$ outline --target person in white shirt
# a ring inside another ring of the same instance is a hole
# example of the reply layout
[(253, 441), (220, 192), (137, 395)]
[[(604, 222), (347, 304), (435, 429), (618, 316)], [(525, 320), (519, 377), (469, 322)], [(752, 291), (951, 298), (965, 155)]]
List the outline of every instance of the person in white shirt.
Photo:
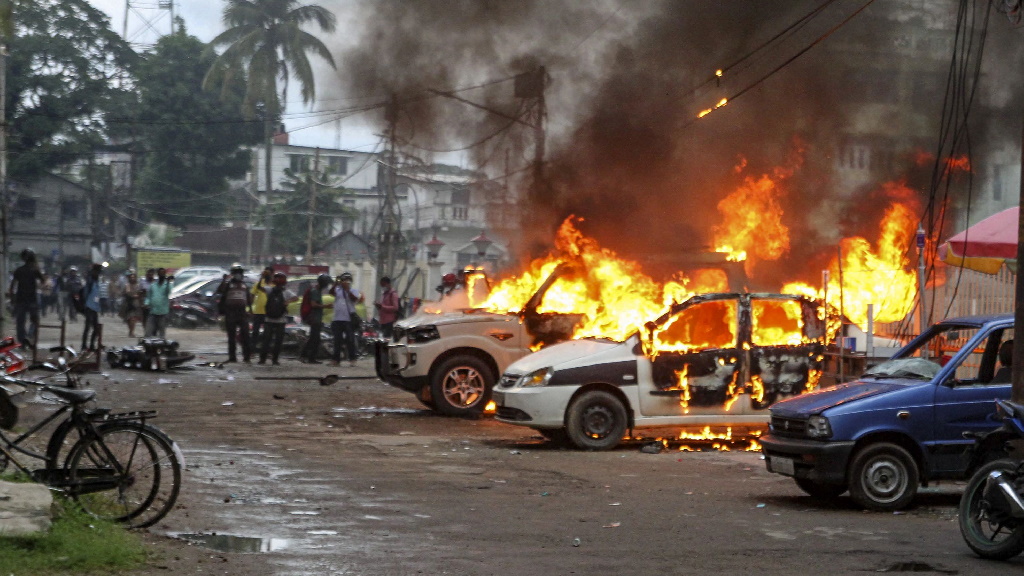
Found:
[(355, 331), (359, 329), (361, 321), (356, 311), (356, 305), (364, 300), (364, 296), (356, 289), (352, 287), (352, 275), (346, 272), (338, 276), (335, 283), (329, 291), (335, 298), (331, 328), (333, 336), (334, 346), (331, 364), (336, 366), (340, 364), (342, 345), (346, 350), (346, 356), (352, 366), (355, 366), (356, 360)]

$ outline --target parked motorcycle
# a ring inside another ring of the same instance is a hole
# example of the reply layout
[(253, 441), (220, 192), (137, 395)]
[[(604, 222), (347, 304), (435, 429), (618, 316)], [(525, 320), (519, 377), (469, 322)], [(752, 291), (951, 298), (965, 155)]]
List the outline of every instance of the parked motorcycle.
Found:
[(28, 362), (21, 346), (11, 335), (0, 339), (0, 369), (4, 374), (11, 375), (15, 375), (23, 372), (28, 369)]
[(218, 318), (215, 310), (208, 304), (197, 300), (183, 299), (175, 299), (170, 302), (169, 322), (172, 327), (191, 329), (211, 327), (217, 325)]
[[(986, 559), (1006, 560), (1024, 552), (1024, 460), (1000, 458), (981, 465), (969, 481), (959, 504), (959, 525), (961, 533), (968, 546), (979, 556)], [(997, 414), (1003, 423), (1001, 427), (989, 433), (977, 438), (973, 457), (977, 463), (989, 460), (994, 456), (1004, 456), (1012, 451), (1009, 441), (1024, 440), (1024, 405), (1003, 400), (997, 402)]]
[[(355, 338), (357, 357), (361, 357), (374, 354), (374, 341), (381, 337), (379, 324), (376, 319), (362, 322), (360, 329), (356, 331)], [(309, 337), (309, 326), (297, 323), (286, 324), (282, 348), (302, 351)], [(332, 356), (334, 347), (333, 335), (329, 324), (325, 324), (321, 333), (320, 348), (317, 358), (328, 358)]]

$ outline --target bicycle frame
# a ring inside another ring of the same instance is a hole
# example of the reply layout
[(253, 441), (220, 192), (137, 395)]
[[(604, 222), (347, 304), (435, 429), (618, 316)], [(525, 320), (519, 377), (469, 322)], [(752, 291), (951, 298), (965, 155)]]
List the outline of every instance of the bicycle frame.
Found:
[(49, 456), (29, 450), (20, 446), (25, 440), (32, 437), (42, 429), (54, 422), (62, 416), (73, 410), (73, 406), (65, 405), (13, 440), (0, 429), (0, 453), (19, 470), (33, 477), (33, 472), (16, 459), (12, 450), (25, 455), (31, 458), (55, 465), (57, 463), (51, 461)]

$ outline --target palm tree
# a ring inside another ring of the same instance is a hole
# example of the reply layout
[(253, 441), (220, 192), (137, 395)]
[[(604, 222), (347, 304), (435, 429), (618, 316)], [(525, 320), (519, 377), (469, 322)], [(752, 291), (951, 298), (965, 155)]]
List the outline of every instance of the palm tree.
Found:
[[(230, 86), (232, 79), (240, 76), (246, 79), (246, 91), (242, 106), (246, 117), (254, 118), (258, 107), (262, 107), (265, 135), (265, 175), (268, 199), (273, 187), (271, 180), (271, 155), (273, 143), (273, 128), (280, 115), (289, 77), (293, 74), (300, 84), (303, 103), (307, 104), (314, 100), (315, 88), (312, 70), (306, 53), (313, 52), (322, 57), (335, 69), (335, 63), (327, 47), (316, 37), (300, 29), (305, 23), (316, 23), (322, 31), (330, 33), (336, 28), (336, 18), (331, 12), (317, 5), (299, 5), (298, 0), (228, 0), (223, 15), (223, 22), (227, 29), (211, 41), (211, 49), (221, 46), (228, 46), (216, 59), (204, 79), (204, 88), (209, 89), (219, 85), (222, 91)], [(268, 216), (262, 245), (264, 256), (269, 252), (270, 220)]]

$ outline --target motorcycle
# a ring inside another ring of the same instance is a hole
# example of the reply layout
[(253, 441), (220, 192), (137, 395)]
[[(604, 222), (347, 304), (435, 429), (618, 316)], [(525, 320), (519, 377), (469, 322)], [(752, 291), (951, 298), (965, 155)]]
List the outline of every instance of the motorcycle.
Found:
[(1024, 461), (1002, 458), (992, 460), (993, 456), (1002, 457), (1012, 451), (1011, 440), (1024, 440), (1024, 405), (1002, 400), (997, 402), (997, 415), (1002, 421), (1002, 427), (976, 438), (973, 460), (980, 465), (970, 479), (959, 504), (959, 526), (962, 536), (970, 548), (981, 558), (996, 560), (1006, 560), (1024, 552)]
[(172, 327), (191, 329), (211, 327), (218, 323), (216, 311), (210, 306), (198, 300), (175, 299), (170, 302), (169, 322)]
[[(378, 323), (376, 319), (362, 322), (360, 327), (355, 334), (356, 353), (358, 358), (374, 354), (374, 342), (381, 337)], [(286, 324), (282, 348), (302, 351), (309, 337), (309, 326), (297, 323)], [(320, 348), (318, 352), (318, 358), (328, 358), (332, 356), (334, 345), (333, 335), (329, 324), (325, 324), (321, 333)]]
[(15, 375), (24, 372), (28, 369), (29, 364), (19, 343), (11, 335), (0, 339), (0, 369), (4, 374), (11, 375)]

